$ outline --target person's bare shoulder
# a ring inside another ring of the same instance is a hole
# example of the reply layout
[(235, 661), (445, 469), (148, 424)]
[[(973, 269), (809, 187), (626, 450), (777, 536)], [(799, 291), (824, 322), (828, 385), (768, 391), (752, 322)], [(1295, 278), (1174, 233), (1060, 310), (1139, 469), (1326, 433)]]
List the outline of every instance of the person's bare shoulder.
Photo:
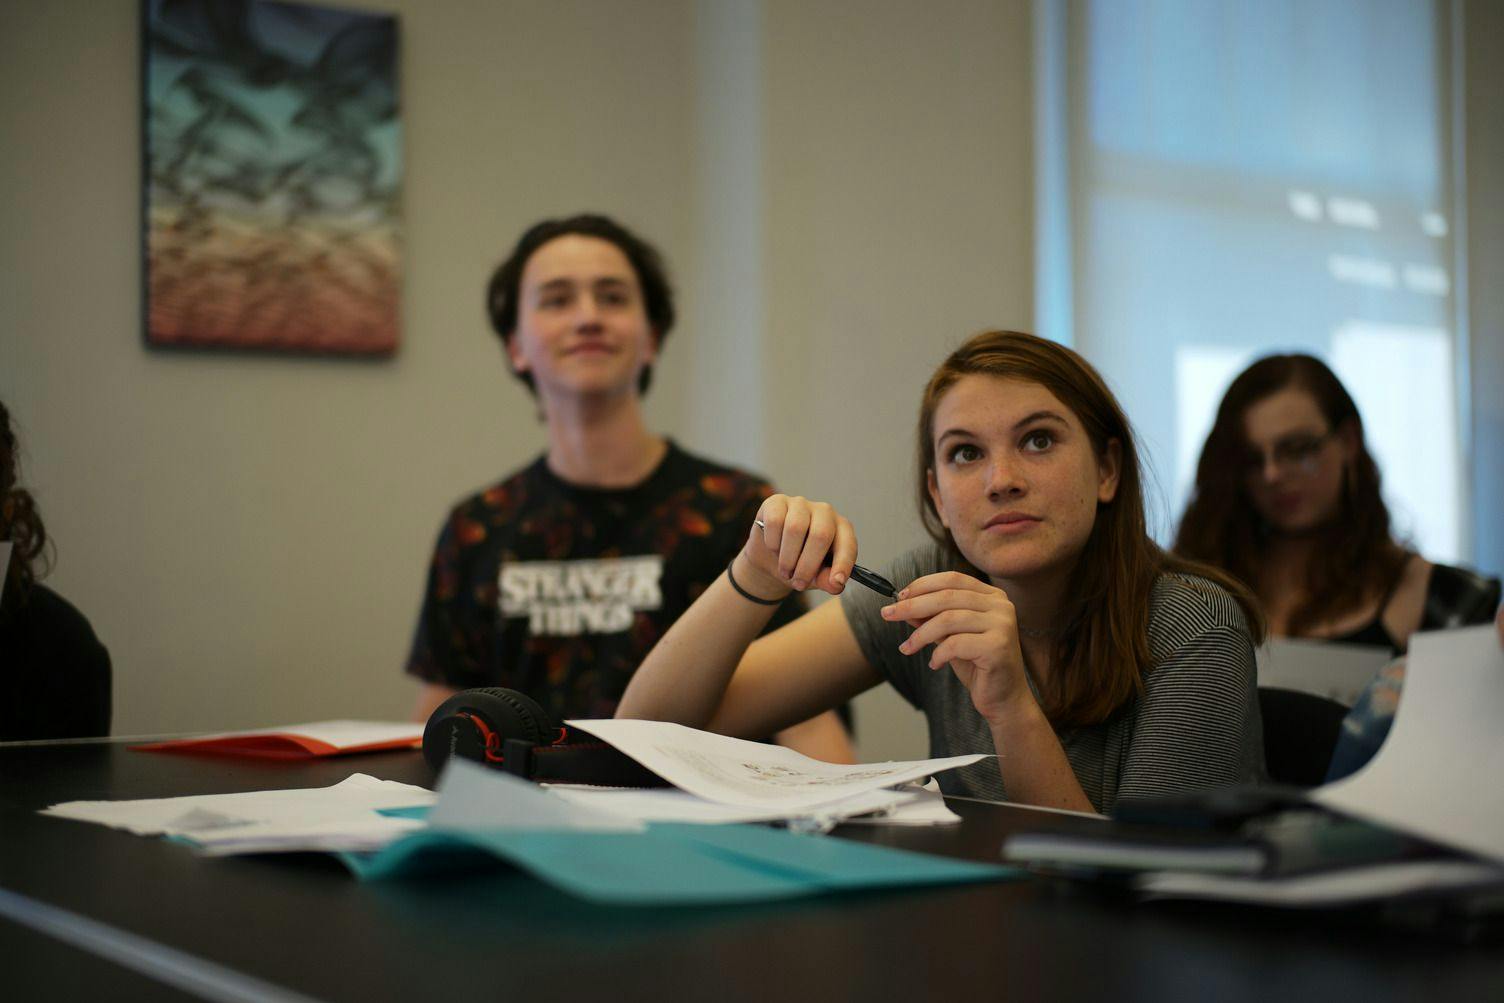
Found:
[(1408, 649), (1409, 636), (1419, 628), (1424, 612), (1426, 597), (1433, 565), (1418, 554), (1411, 554), (1402, 572), (1400, 581), (1383, 615), (1385, 626), (1392, 636)]

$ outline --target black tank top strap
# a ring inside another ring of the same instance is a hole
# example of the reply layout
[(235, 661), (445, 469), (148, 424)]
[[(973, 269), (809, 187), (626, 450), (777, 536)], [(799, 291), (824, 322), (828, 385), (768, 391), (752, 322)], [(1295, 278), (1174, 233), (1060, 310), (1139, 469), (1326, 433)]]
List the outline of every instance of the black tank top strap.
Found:
[(1387, 585), (1372, 618), (1361, 626), (1345, 633), (1321, 639), (1329, 642), (1380, 647), (1387, 647), (1397, 654), (1403, 653), (1403, 648), (1389, 633), (1383, 622), (1384, 613), (1397, 592), (1404, 577), (1405, 570), (1414, 555), (1407, 553), (1405, 559)]
[(1319, 638), (1319, 640), (1335, 643), (1389, 648), (1398, 655), (1402, 650), (1382, 624), (1382, 608), (1372, 619), (1360, 627), (1342, 634)]

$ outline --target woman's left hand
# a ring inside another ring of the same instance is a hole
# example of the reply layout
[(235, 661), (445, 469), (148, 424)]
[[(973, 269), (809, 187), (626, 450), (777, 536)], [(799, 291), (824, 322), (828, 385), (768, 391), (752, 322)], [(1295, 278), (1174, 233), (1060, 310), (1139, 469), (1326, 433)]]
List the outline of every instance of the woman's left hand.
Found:
[(961, 572), (943, 572), (918, 578), (900, 592), (898, 601), (881, 609), (884, 620), (908, 622), (915, 630), (899, 649), (905, 654), (913, 654), (928, 645), (936, 645), (928, 662), (933, 671), (948, 664), (968, 690), (976, 710), (991, 724), (997, 724), (1020, 701), (1032, 701), (1018, 635), (1015, 608), (1004, 591)]

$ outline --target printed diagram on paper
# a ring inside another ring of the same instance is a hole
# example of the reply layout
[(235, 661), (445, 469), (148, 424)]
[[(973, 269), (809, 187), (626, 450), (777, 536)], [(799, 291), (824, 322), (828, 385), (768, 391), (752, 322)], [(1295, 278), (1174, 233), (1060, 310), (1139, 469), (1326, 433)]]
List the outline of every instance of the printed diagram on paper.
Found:
[(748, 807), (775, 807), (786, 810), (797, 810), (835, 802), (857, 794), (902, 784), (984, 759), (981, 754), (941, 759), (841, 766), (814, 760), (786, 748), (721, 736), (673, 724), (630, 720), (568, 721), (571, 726), (599, 737), (679, 788), (705, 800)]

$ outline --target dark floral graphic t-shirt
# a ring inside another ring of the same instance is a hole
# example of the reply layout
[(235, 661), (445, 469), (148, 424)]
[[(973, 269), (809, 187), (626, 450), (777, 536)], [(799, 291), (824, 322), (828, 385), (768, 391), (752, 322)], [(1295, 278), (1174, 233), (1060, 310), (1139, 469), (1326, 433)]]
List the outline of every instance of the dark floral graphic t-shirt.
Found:
[[(743, 545), (759, 507), (773, 489), (760, 478), (692, 456), (671, 443), (663, 461), (643, 483), (625, 490), (586, 489), (569, 484), (550, 472), (543, 457), (507, 479), (459, 504), (448, 517), (436, 545), (407, 671), (425, 680), (454, 687), (503, 686), (529, 693), (556, 719), (611, 717), (631, 674), (665, 631), (724, 569)], [(803, 601), (793, 596), (778, 609), (769, 630), (801, 614)]]

